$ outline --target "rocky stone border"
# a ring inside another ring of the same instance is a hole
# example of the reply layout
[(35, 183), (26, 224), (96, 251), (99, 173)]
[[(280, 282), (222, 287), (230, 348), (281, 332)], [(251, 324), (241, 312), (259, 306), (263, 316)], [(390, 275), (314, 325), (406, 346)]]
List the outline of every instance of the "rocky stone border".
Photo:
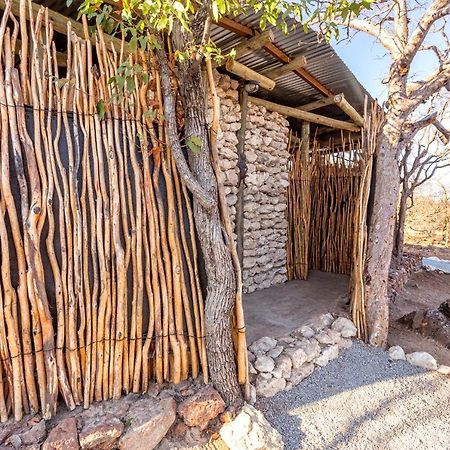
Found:
[(10, 421), (0, 426), (0, 450), (22, 449), (33, 450), (70, 450), (87, 449), (110, 450), (114, 449), (127, 450), (151, 450), (155, 448), (163, 450), (182, 448), (201, 448), (213, 439), (219, 439), (218, 432), (224, 423), (230, 422), (236, 414), (231, 410), (225, 412), (225, 403), (221, 397), (211, 386), (202, 384), (200, 380), (183, 382), (177, 385), (166, 385), (162, 387), (153, 384), (148, 394), (131, 394), (118, 400), (111, 400), (92, 404), (89, 409), (84, 410), (79, 407), (72, 411), (60, 411), (55, 418), (47, 421), (36, 415), (27, 417), (20, 422)]
[(263, 337), (252, 343), (248, 348), (250, 380), (252, 384), (252, 397), (250, 401), (254, 404), (257, 396), (264, 397), (271, 397), (284, 390), (288, 390), (313, 373), (316, 367), (322, 367), (338, 357), (340, 351), (352, 345), (351, 337), (356, 336), (357, 330), (352, 321), (344, 317), (336, 317), (329, 313), (322, 315), (310, 323), (299, 328), (288, 335), (279, 338)]

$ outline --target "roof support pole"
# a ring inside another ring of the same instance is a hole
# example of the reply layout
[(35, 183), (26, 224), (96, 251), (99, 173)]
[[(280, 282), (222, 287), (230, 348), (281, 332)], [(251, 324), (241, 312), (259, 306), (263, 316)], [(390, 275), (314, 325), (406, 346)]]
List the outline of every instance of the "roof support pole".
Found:
[(241, 269), (243, 272), (244, 236), (244, 194), (245, 180), (248, 168), (247, 165), (245, 153), (245, 137), (247, 125), (248, 103), (248, 94), (243, 84), (240, 90), (241, 127), (237, 133), (237, 137), (238, 141), (237, 145), (239, 174), (238, 181), (238, 188), (235, 221), (235, 232), (237, 236), (237, 251)]
[(285, 106), (262, 99), (254, 97), (249, 97), (249, 101), (257, 105), (263, 106), (268, 110), (277, 112), (281, 114), (314, 123), (316, 123), (338, 129), (342, 129), (356, 132), (360, 131), (360, 127), (352, 123), (347, 122), (330, 118), (310, 112), (303, 111), (299, 109)]

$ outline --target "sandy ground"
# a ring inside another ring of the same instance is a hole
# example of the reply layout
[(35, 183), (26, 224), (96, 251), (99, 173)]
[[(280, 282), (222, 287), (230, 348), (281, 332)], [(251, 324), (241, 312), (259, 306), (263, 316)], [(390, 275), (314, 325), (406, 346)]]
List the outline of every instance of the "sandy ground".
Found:
[(302, 449), (311, 450), (448, 450), (450, 446), (450, 378), (433, 372), (425, 372), (402, 361), (390, 362), (386, 352), (356, 343), (337, 359), (324, 368), (319, 368), (307, 379), (291, 390), (259, 403), (270, 423), (282, 434), (286, 450)]
[[(443, 302), (450, 299), (450, 275), (434, 272), (421, 271), (412, 275), (404, 287), (402, 291), (391, 304), (390, 319), (390, 329), (388, 341), (389, 345), (399, 345), (403, 347), (406, 352), (419, 351), (425, 351), (431, 354), (442, 364), (450, 365), (450, 349), (431, 338), (425, 337), (415, 332), (410, 330), (404, 325), (397, 322), (399, 318), (408, 313), (420, 309), (436, 308)], [(436, 256), (442, 259), (450, 259), (450, 249), (439, 247), (432, 247), (408, 246), (407, 251), (411, 251), (416, 252), (422, 256)]]

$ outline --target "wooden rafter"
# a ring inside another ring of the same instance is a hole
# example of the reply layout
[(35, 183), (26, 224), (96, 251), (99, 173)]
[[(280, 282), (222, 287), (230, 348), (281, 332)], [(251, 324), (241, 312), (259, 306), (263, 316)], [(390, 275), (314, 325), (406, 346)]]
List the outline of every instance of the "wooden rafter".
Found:
[(263, 74), (266, 76), (274, 80), (286, 74), (302, 67), (306, 65), (306, 60), (305, 56), (301, 55), (292, 59), (292, 61), (277, 68), (268, 71)]
[(254, 97), (249, 97), (249, 101), (256, 105), (263, 106), (268, 110), (277, 112), (281, 114), (302, 120), (327, 126), (334, 128), (339, 129), (357, 132), (360, 131), (360, 127), (352, 123), (347, 122), (304, 111), (294, 108), (282, 105), (262, 99)]
[(272, 42), (274, 38), (273, 32), (271, 30), (267, 30), (263, 32), (248, 39), (234, 47), (236, 53), (235, 57), (236, 59), (245, 56), (250, 53), (251, 53), (255, 50), (259, 49)]
[(267, 90), (273, 90), (276, 84), (273, 80), (232, 59), (229, 59), (226, 64), (227, 71), (233, 73), (243, 79), (248, 80), (253, 80), (258, 82), (261, 87)]
[(303, 105), (302, 105), (297, 108), (303, 111), (310, 111), (324, 107), (333, 104), (337, 104), (343, 94), (337, 94), (337, 95), (329, 97), (323, 98), (319, 100)]
[[(250, 38), (259, 34), (259, 33), (250, 27), (242, 24), (232, 19), (225, 17), (219, 20), (218, 25), (244, 37)], [(303, 68), (298, 68), (293, 71), (307, 83), (326, 96), (331, 96), (335, 94), (330, 90), (318, 80), (309, 72)], [(263, 48), (270, 54), (283, 63), (287, 64), (293, 60), (286, 53), (273, 43), (268, 43)]]

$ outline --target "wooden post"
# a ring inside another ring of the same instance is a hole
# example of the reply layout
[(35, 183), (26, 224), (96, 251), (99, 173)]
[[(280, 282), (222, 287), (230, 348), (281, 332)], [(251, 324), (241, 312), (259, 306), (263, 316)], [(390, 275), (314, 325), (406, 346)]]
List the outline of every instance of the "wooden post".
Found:
[(241, 127), (237, 133), (238, 144), (237, 142), (239, 176), (235, 222), (235, 232), (237, 236), (237, 249), (241, 270), (243, 272), (243, 251), (244, 229), (244, 183), (247, 171), (247, 166), (245, 154), (245, 140), (248, 106), (248, 93), (243, 85), (240, 90), (241, 125)]

